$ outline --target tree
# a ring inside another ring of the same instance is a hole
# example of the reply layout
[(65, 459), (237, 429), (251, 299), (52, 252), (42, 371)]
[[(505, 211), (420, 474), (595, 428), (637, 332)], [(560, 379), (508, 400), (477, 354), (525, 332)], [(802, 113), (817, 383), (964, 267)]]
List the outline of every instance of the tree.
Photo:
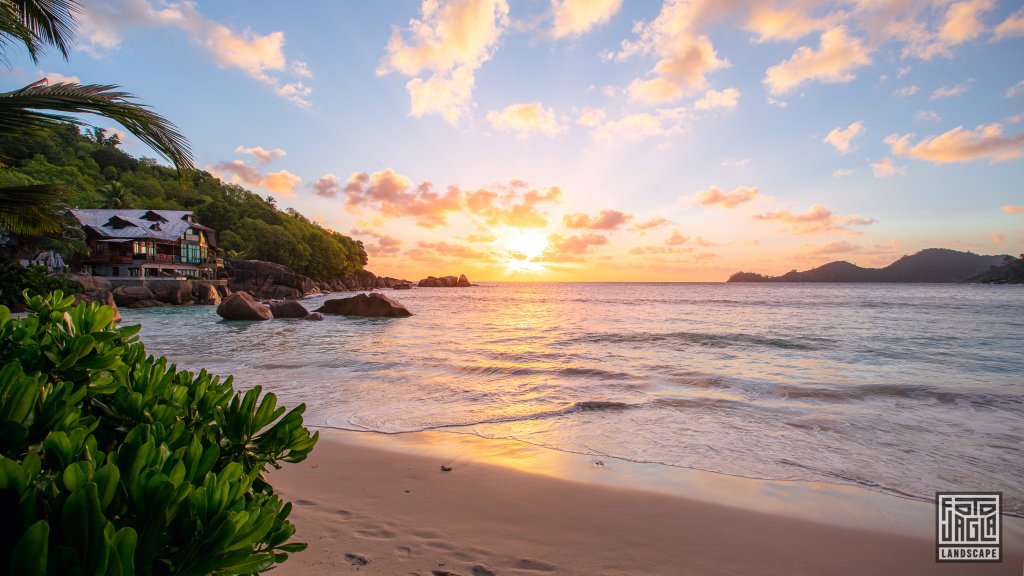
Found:
[[(175, 165), (182, 183), (195, 166), (189, 142), (172, 123), (143, 105), (134, 102), (131, 94), (119, 91), (117, 85), (83, 85), (76, 83), (56, 83), (51, 86), (45, 78), (20, 89), (0, 94), (0, 134), (10, 135), (29, 134), (39, 129), (63, 123), (82, 125), (85, 121), (67, 114), (92, 114), (106, 117), (116, 122)], [(75, 15), (81, 10), (77, 0), (0, 0), (0, 60), (7, 62), (6, 51), (9, 45), (23, 44), (35, 64), (46, 47), (56, 48), (66, 60), (74, 37)], [(59, 231), (61, 223), (53, 217), (65, 192), (61, 186), (52, 183), (0, 189), (0, 225), (12, 233), (33, 234)]]
[(130, 208), (134, 200), (133, 196), (129, 190), (123, 186), (122, 182), (114, 181), (99, 188), (99, 192), (103, 195), (106, 207), (115, 209)]

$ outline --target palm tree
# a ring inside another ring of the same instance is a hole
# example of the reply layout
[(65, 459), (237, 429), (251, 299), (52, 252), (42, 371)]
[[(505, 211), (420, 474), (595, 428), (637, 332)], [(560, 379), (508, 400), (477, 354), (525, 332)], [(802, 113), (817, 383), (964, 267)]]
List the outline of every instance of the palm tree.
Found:
[[(0, 94), (0, 133), (15, 135), (65, 122), (84, 126), (84, 120), (68, 114), (94, 114), (114, 120), (176, 166), (183, 185), (195, 167), (189, 142), (172, 123), (143, 105), (133, 101), (134, 96), (118, 90), (117, 85), (83, 85), (76, 83), (56, 83), (51, 85), (44, 79), (19, 89)], [(0, 0), (0, 60), (7, 62), (6, 50), (11, 43), (24, 45), (33, 61), (38, 63), (38, 57), (47, 46), (56, 48), (67, 60), (74, 35), (75, 15), (81, 10), (78, 0)], [(36, 234), (41, 232), (54, 232), (60, 230), (60, 218), (53, 217), (63, 192), (59, 184), (37, 185), (0, 188), (0, 226), (12, 233)]]
[(99, 188), (98, 191), (103, 195), (107, 208), (113, 208), (117, 209), (130, 207), (133, 197), (129, 189), (125, 188), (121, 182), (113, 181)]

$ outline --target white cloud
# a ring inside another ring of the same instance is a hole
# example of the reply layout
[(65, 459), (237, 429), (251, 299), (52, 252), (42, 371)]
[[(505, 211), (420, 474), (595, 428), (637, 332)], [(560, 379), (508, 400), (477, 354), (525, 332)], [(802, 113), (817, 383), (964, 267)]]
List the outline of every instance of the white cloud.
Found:
[(920, 110), (915, 113), (914, 117), (915, 121), (920, 122), (938, 122), (942, 120), (941, 115), (934, 111), (926, 110)]
[(257, 158), (260, 163), (265, 164), (269, 163), (278, 158), (285, 156), (287, 153), (284, 149), (276, 148), (269, 150), (260, 146), (248, 147), (240, 145), (233, 150), (237, 153), (249, 154)]
[(539, 102), (511, 104), (501, 111), (490, 111), (486, 116), (487, 121), (497, 130), (516, 133), (524, 137), (528, 137), (534, 134), (544, 134), (548, 136), (552, 136), (566, 129), (559, 124), (555, 114), (550, 108), (546, 108)]
[(1007, 89), (1003, 94), (1005, 98), (1014, 98), (1021, 95), (1024, 95), (1024, 80), (1021, 81)]
[(832, 172), (833, 177), (838, 178), (842, 178), (851, 176), (855, 173), (853, 169), (838, 169)]
[(1001, 124), (997, 122), (986, 125), (980, 125), (973, 130), (966, 130), (961, 125), (940, 135), (926, 137), (913, 146), (910, 141), (914, 134), (897, 135), (892, 134), (885, 138), (884, 142), (889, 145), (893, 155), (914, 158), (938, 164), (986, 159), (994, 163), (1020, 158), (1024, 152), (1024, 133), (1004, 135)]
[(870, 51), (860, 39), (848, 35), (845, 27), (839, 26), (828, 29), (821, 34), (818, 50), (805, 46), (796, 50), (791, 58), (768, 69), (764, 81), (773, 95), (778, 95), (788, 93), (803, 83), (809, 81), (818, 81), (828, 83), (840, 83), (852, 81), (855, 77), (853, 70), (871, 63)]
[(898, 175), (904, 175), (906, 171), (905, 167), (895, 165), (892, 158), (886, 157), (881, 160), (871, 163), (871, 167), (875, 178), (889, 178)]
[(916, 85), (910, 85), (896, 89), (893, 93), (893, 95), (901, 97), (908, 97), (912, 96), (916, 94), (920, 91), (920, 87)]
[(823, 142), (830, 144), (841, 154), (847, 154), (851, 151), (850, 144), (852, 139), (865, 131), (862, 122), (855, 122), (850, 124), (847, 128), (834, 128), (823, 140)]
[(931, 99), (934, 100), (958, 96), (970, 89), (972, 82), (970, 80), (951, 86), (945, 86), (937, 88), (932, 92)]
[(622, 0), (551, 0), (554, 13), (554, 21), (552, 33), (555, 38), (559, 38), (582, 35), (597, 26), (607, 23), (621, 8)]
[(718, 108), (732, 109), (737, 106), (741, 92), (734, 88), (728, 88), (722, 91), (708, 90), (701, 99), (697, 100), (694, 106), (697, 110), (702, 110)]
[(580, 112), (579, 116), (576, 120), (577, 124), (588, 127), (592, 127), (600, 125), (606, 117), (606, 111), (600, 108), (590, 107), (585, 107)]
[(660, 109), (653, 113), (644, 112), (627, 115), (618, 119), (606, 121), (594, 130), (594, 137), (601, 141), (612, 143), (643, 140), (654, 137), (672, 135), (682, 131), (686, 113), (681, 107), (670, 109)]

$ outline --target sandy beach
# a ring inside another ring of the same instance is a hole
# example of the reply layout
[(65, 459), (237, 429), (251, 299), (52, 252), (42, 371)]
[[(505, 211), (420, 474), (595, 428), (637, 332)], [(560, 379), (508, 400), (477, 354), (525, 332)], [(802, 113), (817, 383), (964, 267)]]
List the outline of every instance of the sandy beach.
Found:
[(295, 506), (292, 518), (310, 549), (294, 556), (275, 573), (282, 574), (501, 575), (850, 574), (1021, 574), (1024, 561), (1024, 525), (1019, 518), (1004, 517), (1004, 562), (1000, 564), (935, 564), (934, 505), (845, 486), (761, 481), (693, 471), (647, 474), (642, 465), (561, 453), (512, 442), (499, 442), (441, 434), (414, 434), (395, 437), (329, 431), (306, 462), (273, 472), (270, 480)]

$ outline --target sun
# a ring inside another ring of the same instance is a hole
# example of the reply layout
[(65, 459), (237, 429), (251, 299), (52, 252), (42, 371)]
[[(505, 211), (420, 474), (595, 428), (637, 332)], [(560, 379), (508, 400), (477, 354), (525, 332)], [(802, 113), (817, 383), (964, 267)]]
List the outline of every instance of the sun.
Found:
[(542, 264), (533, 260), (541, 256), (548, 247), (548, 240), (542, 231), (536, 230), (515, 230), (499, 237), (499, 244), (508, 251), (508, 259), (507, 266), (510, 271), (539, 272), (544, 269)]

